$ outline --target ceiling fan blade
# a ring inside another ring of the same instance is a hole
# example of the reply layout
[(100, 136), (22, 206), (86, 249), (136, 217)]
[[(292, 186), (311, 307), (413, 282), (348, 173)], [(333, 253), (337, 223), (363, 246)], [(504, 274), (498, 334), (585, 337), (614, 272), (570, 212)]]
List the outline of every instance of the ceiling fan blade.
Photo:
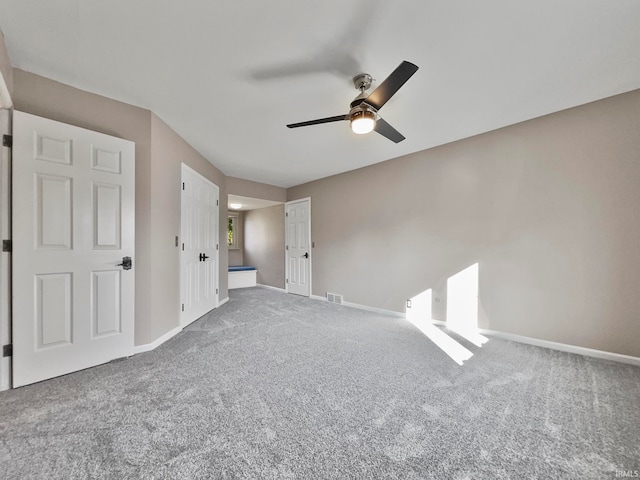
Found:
[(419, 67), (407, 61), (403, 61), (365, 100), (366, 103), (378, 110), (401, 88), (418, 69)]
[(374, 130), (378, 133), (382, 135), (392, 141), (396, 143), (403, 141), (405, 137), (387, 122), (380, 117), (376, 120), (376, 124)]
[(288, 128), (295, 128), (300, 127), (320, 124), (333, 122), (346, 120), (349, 118), (348, 115), (339, 115), (341, 116), (336, 116), (319, 119), (303, 122), (291, 124), (287, 125)]

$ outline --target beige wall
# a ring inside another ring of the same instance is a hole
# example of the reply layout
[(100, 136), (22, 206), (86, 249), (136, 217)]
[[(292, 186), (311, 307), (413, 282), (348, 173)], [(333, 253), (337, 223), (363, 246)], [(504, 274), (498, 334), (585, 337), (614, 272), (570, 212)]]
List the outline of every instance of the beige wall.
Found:
[(640, 91), (635, 91), (408, 156), (289, 189), (288, 200), (311, 196), (312, 238), (315, 243), (313, 269), (313, 294), (322, 296), (327, 291), (343, 294), (346, 301), (403, 312), (405, 300), (429, 288), (442, 302), (434, 304), (434, 318), (446, 319), (446, 280), (473, 263), (479, 262), (480, 327), (640, 357), (640, 216)]
[(284, 188), (234, 177), (227, 177), (227, 188), (228, 194), (230, 194), (271, 201), (286, 202), (287, 190)]
[[(240, 266), (244, 264), (244, 211), (238, 211), (234, 213), (237, 214), (236, 229), (235, 235), (236, 237), (236, 244), (238, 248), (234, 249), (229, 249), (229, 266)], [(225, 233), (228, 226), (225, 222)]]
[[(55, 120), (130, 140), (136, 142), (136, 247), (135, 268), (136, 272), (135, 343), (141, 345), (152, 342), (178, 324), (179, 318), (179, 254), (175, 244), (175, 235), (179, 235), (180, 180), (180, 165), (183, 161), (219, 186), (221, 203), (220, 211), (221, 225), (226, 216), (225, 176), (196, 152), (158, 118), (149, 111), (71, 87), (15, 68), (13, 100), (16, 109)], [(226, 242), (221, 242), (220, 260), (221, 300), (227, 296), (227, 257)]]
[[(184, 163), (218, 186), (220, 199), (226, 199), (225, 178), (223, 174), (196, 151), (155, 114), (151, 114), (151, 229), (152, 235), (150, 265), (151, 269), (151, 338), (155, 339), (179, 325), (180, 303), (180, 250), (175, 245), (175, 237), (180, 235), (181, 163)], [(220, 243), (220, 256), (219, 275), (220, 283), (219, 300), (227, 298), (227, 250), (225, 241)], [(221, 201), (219, 225), (221, 238), (226, 238), (226, 201)]]
[(284, 250), (285, 243), (284, 234), (284, 205), (277, 205), (272, 207), (264, 208), (245, 212), (244, 225), (245, 230), (244, 253), (245, 264), (257, 267), (257, 283), (280, 288), (285, 288), (285, 274), (284, 269), (285, 265)]

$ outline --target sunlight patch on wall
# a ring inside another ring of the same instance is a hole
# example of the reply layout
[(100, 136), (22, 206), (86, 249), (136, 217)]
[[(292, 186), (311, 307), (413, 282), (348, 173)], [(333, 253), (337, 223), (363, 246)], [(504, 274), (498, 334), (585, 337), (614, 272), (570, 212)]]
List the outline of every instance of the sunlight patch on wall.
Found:
[(447, 321), (446, 319), (447, 328), (455, 332), (475, 345), (479, 347), (489, 340), (478, 332), (478, 304), (479, 264), (476, 263), (450, 277), (447, 281)]

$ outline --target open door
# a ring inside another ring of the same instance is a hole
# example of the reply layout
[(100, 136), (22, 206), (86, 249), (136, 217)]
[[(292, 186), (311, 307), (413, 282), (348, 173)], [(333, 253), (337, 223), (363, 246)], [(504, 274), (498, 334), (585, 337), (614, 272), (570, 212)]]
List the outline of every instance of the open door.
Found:
[(311, 293), (311, 229), (310, 198), (285, 203), (285, 236), (286, 288), (287, 292), (309, 297)]
[(12, 267), (13, 289), (13, 386), (17, 387), (79, 370), (133, 354), (134, 340), (134, 185), (135, 160), (134, 143), (125, 140), (16, 111), (13, 117), (13, 258)]

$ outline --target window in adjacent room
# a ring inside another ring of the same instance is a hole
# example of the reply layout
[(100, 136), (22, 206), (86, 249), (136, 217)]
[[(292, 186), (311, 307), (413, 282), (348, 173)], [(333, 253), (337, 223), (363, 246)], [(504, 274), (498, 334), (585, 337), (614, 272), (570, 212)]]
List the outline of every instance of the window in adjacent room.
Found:
[(228, 249), (238, 249), (237, 235), (238, 233), (238, 213), (228, 213)]

